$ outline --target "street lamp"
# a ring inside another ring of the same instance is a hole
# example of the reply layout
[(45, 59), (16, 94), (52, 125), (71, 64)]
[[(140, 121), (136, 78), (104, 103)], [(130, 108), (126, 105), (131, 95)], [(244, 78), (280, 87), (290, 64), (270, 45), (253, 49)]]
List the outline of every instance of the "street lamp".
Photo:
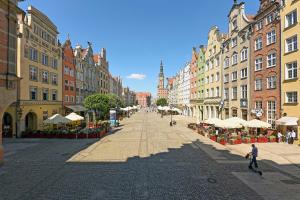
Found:
[(170, 105), (171, 117), (170, 126), (173, 126), (172, 115), (172, 109), (173, 107), (171, 103)]

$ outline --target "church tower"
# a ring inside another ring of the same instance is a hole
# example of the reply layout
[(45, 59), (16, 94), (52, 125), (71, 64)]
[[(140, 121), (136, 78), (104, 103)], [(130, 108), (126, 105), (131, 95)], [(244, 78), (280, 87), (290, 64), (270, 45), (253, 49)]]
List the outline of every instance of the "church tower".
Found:
[(164, 76), (163, 67), (163, 63), (161, 60), (160, 69), (159, 78), (159, 82), (158, 89), (164, 89)]

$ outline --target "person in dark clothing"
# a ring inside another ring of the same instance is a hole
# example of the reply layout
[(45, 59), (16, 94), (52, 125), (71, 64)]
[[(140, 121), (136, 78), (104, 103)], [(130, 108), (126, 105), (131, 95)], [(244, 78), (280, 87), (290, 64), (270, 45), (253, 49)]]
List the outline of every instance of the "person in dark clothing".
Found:
[(258, 169), (257, 159), (256, 159), (258, 155), (258, 151), (257, 147), (253, 144), (252, 145), (252, 151), (250, 153), (252, 157), (251, 161), (249, 165), (249, 168), (252, 169), (252, 168), (253, 162), (256, 169), (257, 167)]

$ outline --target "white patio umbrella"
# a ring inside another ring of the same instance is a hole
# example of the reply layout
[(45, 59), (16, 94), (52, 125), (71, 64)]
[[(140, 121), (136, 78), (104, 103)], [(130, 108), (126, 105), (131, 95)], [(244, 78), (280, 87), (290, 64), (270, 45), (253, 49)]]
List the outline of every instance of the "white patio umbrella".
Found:
[(84, 117), (81, 116), (73, 112), (74, 113), (71, 113), (64, 118), (66, 118), (72, 121), (80, 121), (84, 120)]
[(48, 124), (66, 124), (71, 122), (71, 120), (66, 118), (59, 114), (56, 114), (47, 119), (43, 121), (43, 123)]
[(298, 124), (299, 118), (295, 117), (283, 117), (281, 118), (276, 121), (276, 125), (289, 126), (297, 126)]
[(249, 128), (271, 128), (271, 124), (268, 123), (260, 120), (254, 119), (250, 121), (248, 121), (246, 126)]
[(170, 109), (170, 107), (168, 106), (164, 106), (162, 109), (165, 111), (169, 111)]
[(232, 123), (233, 125), (236, 124), (241, 124), (243, 126), (247, 126), (247, 121), (237, 117), (234, 117), (224, 120), (226, 123), (227, 124), (228, 124)]
[(205, 119), (204, 123), (209, 124), (216, 125), (214, 124), (222, 125), (220, 124), (224, 121), (218, 118), (210, 118), (206, 120)]

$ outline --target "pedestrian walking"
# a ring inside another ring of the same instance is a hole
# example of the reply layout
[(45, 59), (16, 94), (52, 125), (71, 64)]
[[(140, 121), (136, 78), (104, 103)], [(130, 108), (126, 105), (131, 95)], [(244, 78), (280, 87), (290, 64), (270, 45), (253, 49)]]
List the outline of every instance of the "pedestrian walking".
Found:
[(278, 139), (278, 143), (281, 143), (282, 141), (282, 136), (283, 136), (281, 132), (282, 131), (278, 131), (277, 135)]
[(252, 169), (252, 165), (254, 164), (255, 168), (258, 168), (257, 159), (256, 159), (258, 155), (258, 150), (256, 146), (254, 145), (256, 144), (252, 144), (252, 149), (250, 153), (249, 153), (252, 157), (251, 161), (249, 165), (249, 169)]
[(296, 132), (293, 130), (292, 129), (291, 136), (291, 144), (293, 144), (295, 139), (296, 139)]
[(289, 144), (290, 140), (290, 138), (291, 134), (289, 130), (288, 130), (286, 134), (286, 143)]

